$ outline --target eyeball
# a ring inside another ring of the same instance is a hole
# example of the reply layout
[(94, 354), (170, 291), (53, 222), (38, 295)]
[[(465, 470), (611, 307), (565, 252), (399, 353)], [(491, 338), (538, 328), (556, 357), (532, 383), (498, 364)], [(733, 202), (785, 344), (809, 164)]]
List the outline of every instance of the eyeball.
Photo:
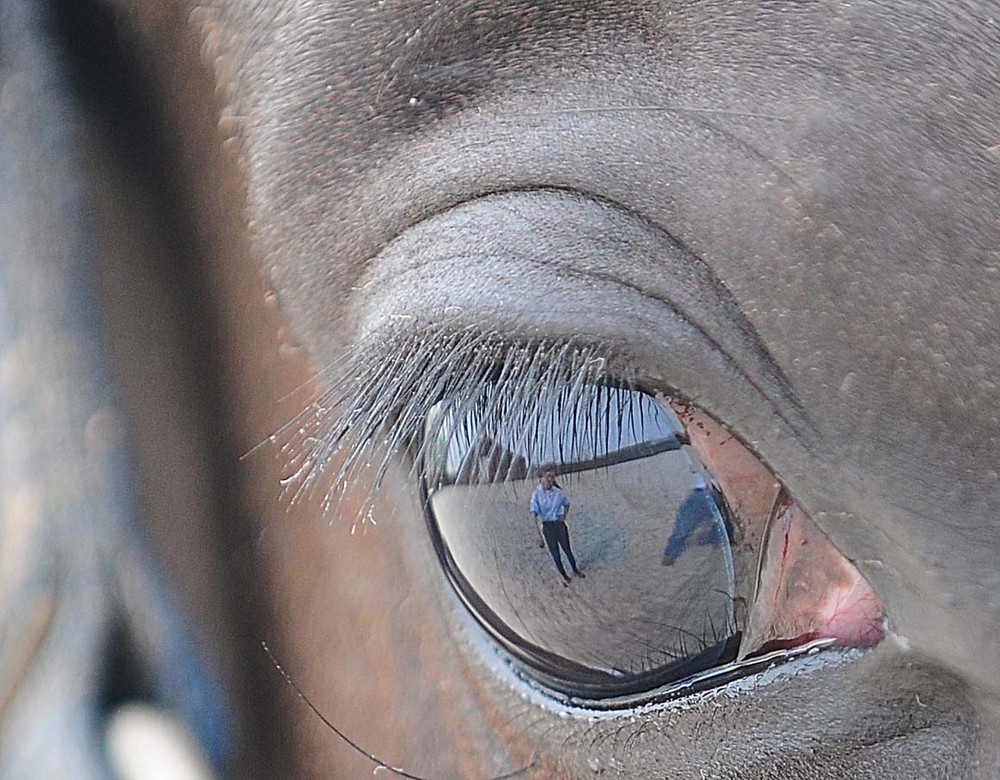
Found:
[(884, 618), (877, 597), (855, 567), (841, 555), (763, 463), (724, 428), (686, 402), (611, 385), (586, 383), (548, 394), (541, 403), (513, 408), (510, 394), (483, 392), (472, 401), (445, 398), (427, 416), (420, 466), (428, 527), (448, 579), (470, 612), (524, 674), (559, 696), (614, 706), (628, 698), (692, 684), (696, 677), (708, 687), (824, 645), (872, 645), (883, 636)]
[(441, 402), (429, 416), (423, 466), (429, 524), (446, 571), (459, 595), (490, 634), (533, 673), (563, 691), (585, 696), (620, 695), (680, 679), (734, 657), (741, 619), (732, 548), (737, 539), (730, 512), (718, 484), (691, 445), (683, 422), (665, 401), (634, 390), (601, 385), (556, 402), (513, 425), (485, 402), (465, 406)]

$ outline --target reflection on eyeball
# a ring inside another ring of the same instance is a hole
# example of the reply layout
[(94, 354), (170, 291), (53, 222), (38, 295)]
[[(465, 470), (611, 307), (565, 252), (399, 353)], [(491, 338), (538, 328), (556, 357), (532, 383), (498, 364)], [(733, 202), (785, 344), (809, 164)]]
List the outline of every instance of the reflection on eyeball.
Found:
[(568, 386), (542, 407), (511, 411), (497, 393), (485, 392), (472, 402), (448, 398), (434, 406), (426, 422), (422, 468), (429, 527), (445, 569), (458, 595), (494, 640), (536, 680), (559, 696), (606, 703), (668, 687), (714, 670), (731, 675), (757, 667), (756, 659), (770, 653), (790, 653), (815, 641), (869, 644), (881, 637), (882, 612), (869, 587), (787, 495), (780, 482), (741, 443), (687, 403), (607, 384)]

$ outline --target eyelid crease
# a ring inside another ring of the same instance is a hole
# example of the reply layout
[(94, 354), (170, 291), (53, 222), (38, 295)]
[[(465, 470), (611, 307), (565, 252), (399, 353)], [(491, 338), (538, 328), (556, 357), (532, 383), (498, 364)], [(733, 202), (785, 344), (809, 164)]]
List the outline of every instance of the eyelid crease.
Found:
[[(616, 351), (626, 359), (637, 341), (615, 323), (631, 317), (630, 328), (647, 327), (650, 352), (667, 336), (654, 331), (670, 317), (690, 328), (691, 335), (677, 335), (681, 341), (704, 340), (704, 349), (720, 357), (735, 375), (733, 379), (749, 386), (808, 451), (818, 443), (817, 429), (792, 386), (725, 285), (696, 253), (659, 225), (615, 202), (567, 189), (535, 189), (495, 193), (463, 202), (413, 225), (394, 238), (372, 262), (355, 298), (359, 316), (358, 339), (379, 331), (395, 333), (401, 323), (438, 326), (449, 320), (457, 328), (472, 326), (525, 338), (547, 336), (620, 345)], [(653, 390), (675, 390), (690, 399), (698, 391), (662, 374), (645, 383)], [(665, 360), (631, 355), (634, 363), (662, 370)], [(733, 418), (710, 407), (706, 411)], [(598, 312), (605, 300), (614, 302)]]
[[(683, 242), (643, 215), (623, 205), (604, 198), (568, 190), (536, 190), (535, 193), (553, 193), (594, 202), (606, 210), (614, 221), (623, 217), (642, 225), (648, 234), (650, 246), (646, 252), (637, 251), (633, 242), (627, 246), (631, 263), (644, 259), (650, 262), (638, 268), (627, 263), (617, 265), (615, 274), (595, 268), (576, 269), (571, 261), (564, 262), (542, 255), (535, 258), (535, 262), (556, 268), (565, 274), (612, 283), (664, 304), (705, 335), (712, 348), (739, 369), (744, 379), (762, 396), (771, 401), (776, 413), (799, 435), (816, 431), (802, 402), (727, 288), (700, 256)], [(503, 206), (522, 219), (529, 220), (512, 202)], [(676, 281), (671, 285), (662, 285), (665, 277)], [(784, 403), (776, 403), (770, 394), (778, 395)], [(610, 232), (601, 232), (600, 239), (607, 239)]]

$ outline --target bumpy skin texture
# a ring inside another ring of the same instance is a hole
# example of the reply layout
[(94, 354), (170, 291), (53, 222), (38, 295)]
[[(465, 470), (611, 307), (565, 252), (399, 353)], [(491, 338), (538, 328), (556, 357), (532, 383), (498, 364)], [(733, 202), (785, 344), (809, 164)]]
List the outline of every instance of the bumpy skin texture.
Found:
[[(200, 236), (219, 334), (225, 340), (225, 388), (237, 398), (233, 450), (248, 449), (289, 411), (268, 407), (303, 373), (275, 328), (251, 269), (260, 263), (293, 333), (317, 366), (330, 365), (361, 338), (435, 321), (522, 337), (573, 336), (610, 345), (648, 389), (671, 389), (723, 422), (769, 465), (789, 492), (872, 584), (891, 622), (887, 640), (864, 654), (829, 654), (675, 704), (590, 723), (588, 713), (565, 713), (506, 670), (447, 594), (409, 477), (394, 470), (372, 513), (381, 522), (350, 537), (350, 496), (329, 526), (307, 502), (287, 518), (274, 498), (278, 465), (251, 458), (244, 467), (250, 563), (267, 604), (258, 631), (332, 721), (389, 762), (428, 777), (488, 777), (527, 765), (525, 777), (1000, 777), (1000, 20), (994, 3), (216, 2), (197, 9), (120, 2), (121, 18), (136, 31), (194, 232)], [(364, 776), (370, 770), (290, 696), (246, 704), (282, 726), (273, 739), (278, 773), (296, 777)], [(212, 200), (213, 186), (245, 206), (246, 225)]]

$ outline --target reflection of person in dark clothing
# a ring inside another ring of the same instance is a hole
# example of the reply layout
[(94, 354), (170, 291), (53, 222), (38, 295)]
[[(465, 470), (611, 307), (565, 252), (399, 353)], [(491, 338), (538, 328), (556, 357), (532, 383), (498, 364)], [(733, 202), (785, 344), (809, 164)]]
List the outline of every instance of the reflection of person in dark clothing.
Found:
[(574, 573), (581, 578), (585, 577), (584, 573), (578, 569), (575, 558), (571, 550), (566, 519), (570, 506), (570, 500), (555, 481), (555, 470), (549, 467), (542, 470), (540, 483), (532, 494), (530, 505), (530, 511), (533, 517), (540, 547), (546, 544), (558, 570), (563, 579), (564, 586), (568, 586), (570, 580), (562, 564), (560, 548), (564, 551)]
[(667, 566), (672, 565), (689, 544), (718, 544), (728, 541), (724, 521), (712, 493), (705, 488), (704, 484), (699, 484), (688, 496), (678, 510), (674, 529), (668, 540), (661, 564)]

